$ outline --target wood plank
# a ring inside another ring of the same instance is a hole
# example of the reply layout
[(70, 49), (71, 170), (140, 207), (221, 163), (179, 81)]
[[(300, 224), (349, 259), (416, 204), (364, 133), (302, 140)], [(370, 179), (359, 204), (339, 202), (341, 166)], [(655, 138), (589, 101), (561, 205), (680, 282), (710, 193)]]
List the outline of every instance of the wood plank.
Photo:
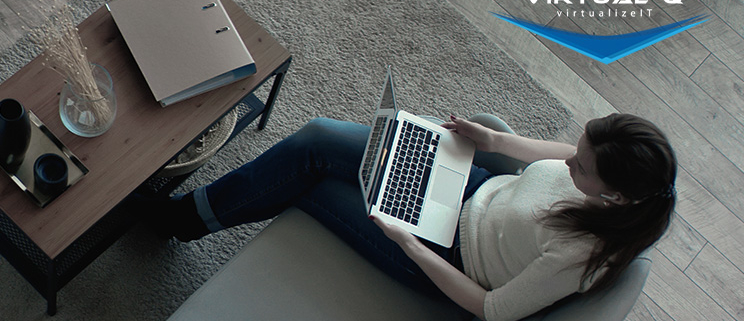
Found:
[[(608, 65), (593, 60), (548, 40), (541, 41), (565, 62), (601, 95), (616, 107), (619, 111), (643, 116), (661, 128), (669, 138), (675, 150), (682, 151), (677, 153), (680, 166), (691, 173), (695, 173), (695, 178), (721, 200), (734, 213), (744, 215), (744, 201), (739, 195), (740, 186), (744, 186), (744, 173), (719, 151), (710, 145), (706, 137), (701, 136), (697, 129), (692, 127), (686, 122), (626, 68), (618, 68), (616, 62)], [(565, 29), (578, 28), (572, 24), (567, 26), (557, 26)], [(558, 20), (563, 24), (567, 20)]]
[(683, 271), (693, 260), (703, 248), (708, 241), (701, 236), (699, 232), (692, 228), (676, 211), (673, 217), (671, 226), (664, 236), (657, 242), (656, 247), (660, 252), (676, 266)]
[[(587, 2), (581, 5), (580, 9), (574, 4), (561, 3), (554, 5), (555, 10), (551, 12), (549, 7), (540, 2), (540, 6), (522, 1), (503, 4), (514, 15), (527, 18), (542, 23), (551, 16), (555, 19), (570, 19), (578, 25), (583, 26), (581, 21), (588, 20), (595, 22), (600, 22), (608, 29), (601, 32), (591, 32), (591, 34), (601, 34), (605, 35), (620, 34), (627, 32), (618, 27), (626, 25), (636, 31), (645, 30), (675, 22), (675, 20), (670, 17), (652, 2), (642, 6), (638, 5), (629, 5), (597, 4), (593, 2)], [(655, 45), (658, 49), (688, 75), (694, 71), (707, 56), (710, 52), (688, 33), (684, 32)], [(650, 16), (639, 16), (631, 20), (622, 17), (606, 16), (601, 19), (578, 15), (574, 17), (574, 12), (578, 10), (594, 10), (594, 12), (603, 11), (616, 8), (620, 10), (633, 11), (652, 9)], [(569, 14), (558, 15), (551, 13), (556, 11)]]
[(561, 142), (569, 144), (576, 146), (579, 139), (584, 131), (584, 125), (572, 120), (564, 130), (556, 137), (555, 141)]
[(4, 2), (0, 2), (0, 22), (0, 50), (4, 51), (12, 46), (15, 42), (22, 34), (20, 20), (13, 10), (7, 6)]
[(741, 36), (744, 31), (744, 22), (741, 18), (744, 14), (744, 3), (740, 0), (699, 0), (703, 4), (714, 13), (734, 31)]
[(0, 25), (0, 50), (5, 50), (12, 47), (16, 42), (23, 37), (33, 28), (38, 26), (45, 21), (46, 17), (53, 12), (52, 7), (59, 8), (68, 2), (65, 0), (36, 0), (32, 2), (20, 0), (4, 0), (0, 2), (0, 20), (3, 22)]
[[(599, 4), (592, 1), (587, 1), (579, 7), (575, 4), (571, 4), (561, 3), (556, 5), (557, 9), (566, 13), (570, 13), (576, 11), (592, 11), (596, 13), (601, 12), (605, 14), (602, 18), (577, 15), (570, 15), (556, 16), (551, 25), (560, 25), (562, 28), (574, 25), (579, 28), (570, 27), (572, 31), (585, 33), (592, 35), (614, 35), (626, 33), (632, 30), (626, 21), (627, 17), (611, 15), (607, 15), (607, 9), (614, 9), (616, 8), (605, 4)], [(621, 12), (635, 6), (623, 5), (617, 8)]]
[(28, 26), (22, 21), (20, 16), (11, 8), (3, 0), (0, 4), (0, 20), (2, 20), (2, 24), (0, 25), (0, 29), (6, 34), (15, 39), (19, 38), (25, 34), (23, 28)]
[(694, 82), (672, 66), (666, 58), (660, 56), (656, 49), (638, 52), (628, 58), (621, 63), (643, 83), (658, 96), (708, 141), (740, 169), (744, 169), (744, 140), (744, 125), (733, 117)]
[[(711, 52), (692, 36), (689, 32), (685, 31), (653, 45), (659, 52), (681, 70), (684, 74), (688, 76), (694, 72)], [(653, 9), (649, 19), (634, 19), (629, 25), (637, 31), (646, 30), (676, 22), (675, 20), (658, 7), (655, 2), (650, 1), (642, 7)]]
[[(717, 103), (683, 73), (667, 58), (654, 48), (650, 47), (617, 61), (624, 67), (645, 86), (650, 90), (716, 147), (738, 167), (744, 169), (744, 139), (744, 126), (724, 111), (722, 107)], [(570, 18), (574, 23), (570, 24), (564, 19), (556, 19), (553, 25), (560, 22), (563, 26), (574, 30), (578, 27), (588, 34), (621, 34), (635, 31), (631, 26), (618, 18), (607, 19), (596, 19)], [(607, 6), (589, 2), (581, 7), (590, 10), (606, 10)]]
[(741, 122), (744, 121), (744, 81), (735, 74), (715, 56), (710, 56), (690, 78), (727, 111), (733, 117)]
[[(744, 181), (737, 177), (739, 171), (726, 158), (709, 146), (708, 142), (678, 116), (660, 103), (658, 98), (644, 86), (632, 83), (635, 77), (625, 69), (614, 68), (610, 66), (593, 62), (574, 52), (546, 41), (546, 46), (550, 47), (568, 62), (590, 83), (594, 84), (599, 93), (613, 101), (619, 106), (629, 106), (620, 110), (637, 114), (644, 114), (666, 132), (677, 152), (681, 168), (677, 180), (677, 186), (679, 203), (676, 211), (707, 240), (713, 242), (719, 248), (725, 249), (727, 255), (737, 255), (744, 264), (744, 233), (739, 229), (744, 228), (741, 220), (734, 215), (735, 213), (721, 203), (721, 197), (740, 198), (738, 192)], [(734, 173), (727, 179), (720, 173)], [(694, 178), (687, 173), (696, 173)], [(640, 101), (645, 102), (641, 105), (636, 105)]]
[(725, 64), (731, 68), (733, 72), (739, 76), (744, 78), (744, 51), (740, 50), (744, 47), (744, 39), (723, 20), (712, 11), (704, 4), (697, 0), (686, 0), (683, 5), (678, 5), (668, 4), (664, 2), (657, 2), (658, 6), (671, 17), (679, 21), (701, 14), (706, 14), (711, 15), (709, 20), (702, 24), (688, 30), (689, 33)]
[(676, 320), (735, 320), (733, 318), (691, 280), (684, 275), (681, 271), (658, 251), (654, 251), (652, 255), (653, 262), (652, 268), (643, 291), (662, 309), (670, 316)]
[(704, 238), (730, 259), (738, 268), (744, 270), (744, 223), (698, 183), (686, 170), (678, 171), (677, 184), (677, 195), (678, 199), (676, 210), (682, 218)]
[(686, 271), (685, 274), (735, 318), (740, 320), (744, 319), (744, 280), (744, 273), (735, 266), (713, 246), (707, 245)]
[[(533, 35), (518, 27), (492, 16), (488, 11), (501, 12), (508, 12), (502, 5), (518, 11), (521, 7), (513, 7), (513, 1), (503, 1), (497, 4), (490, 0), (448, 0), (451, 4), (492, 41), (514, 59), (528, 73), (555, 96), (559, 101), (572, 111), (576, 122), (582, 126), (589, 120), (618, 111), (613, 107), (582, 79), (578, 76), (558, 57), (547, 48)], [(512, 13), (522, 15), (517, 11)]]
[(34, 0), (34, 2), (22, 0), (3, 0), (4, 4), (19, 18), (19, 22), (28, 29), (37, 27), (44, 23), (48, 17), (67, 4), (67, 0)]
[[(644, 109), (665, 109), (666, 107), (657, 97), (624, 68), (618, 68), (619, 63), (605, 64), (592, 59), (544, 38), (538, 37), (542, 43), (565, 62), (572, 70), (589, 84), (603, 97), (620, 111), (628, 112), (628, 109), (637, 109), (632, 106), (642, 102)], [(555, 19), (550, 26), (568, 30), (584, 32), (576, 24), (566, 19)]]
[[(497, 1), (498, 6), (500, 6), (502, 10), (489, 9), (487, 10), (502, 14), (502, 13), (506, 13), (517, 18), (524, 19), (535, 23), (544, 25), (550, 22), (556, 15), (556, 7), (546, 1), (538, 1), (534, 4), (526, 1)], [(493, 5), (494, 1), (488, 1)]]
[(634, 306), (630, 312), (625, 319), (627, 321), (645, 321), (649, 320), (666, 321), (675, 321), (650, 298), (643, 292), (639, 297)]

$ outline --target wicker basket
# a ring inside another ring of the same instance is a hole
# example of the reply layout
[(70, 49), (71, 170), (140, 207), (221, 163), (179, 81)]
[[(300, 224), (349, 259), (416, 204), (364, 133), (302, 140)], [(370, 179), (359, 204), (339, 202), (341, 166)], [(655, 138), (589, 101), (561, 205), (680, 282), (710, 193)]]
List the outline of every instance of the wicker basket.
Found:
[(199, 139), (180, 154), (169, 164), (156, 175), (160, 177), (173, 177), (189, 173), (195, 170), (208, 161), (227, 141), (236, 125), (238, 116), (237, 111), (233, 111), (221, 119), (218, 123), (213, 126)]

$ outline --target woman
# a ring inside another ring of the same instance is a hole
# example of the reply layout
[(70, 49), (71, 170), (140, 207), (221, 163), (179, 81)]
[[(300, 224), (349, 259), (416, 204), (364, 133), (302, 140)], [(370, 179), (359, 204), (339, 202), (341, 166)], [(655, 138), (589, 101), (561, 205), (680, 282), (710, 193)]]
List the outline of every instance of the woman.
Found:
[(477, 124), (454, 117), (443, 126), (473, 140), (479, 150), (501, 153), (529, 164), (521, 175), (495, 175), (473, 166), (468, 183), (455, 247), (449, 249), (421, 240), (402, 230), (367, 215), (357, 180), (357, 173), (369, 131), (366, 126), (325, 119), (314, 120), (251, 162), (194, 192), (165, 201), (149, 201), (145, 204), (159, 228), (183, 241), (188, 241), (228, 227), (274, 217), (290, 206), (297, 206), (328, 227), (373, 263), (400, 281), (424, 291), (438, 289), (463, 308), (485, 320), (517, 319), (531, 314), (572, 293), (599, 290), (611, 284), (636, 255), (653, 244), (667, 229), (675, 200), (676, 159), (666, 137), (650, 122), (631, 115), (615, 114), (590, 121), (576, 147), (567, 144), (536, 140), (491, 130)]

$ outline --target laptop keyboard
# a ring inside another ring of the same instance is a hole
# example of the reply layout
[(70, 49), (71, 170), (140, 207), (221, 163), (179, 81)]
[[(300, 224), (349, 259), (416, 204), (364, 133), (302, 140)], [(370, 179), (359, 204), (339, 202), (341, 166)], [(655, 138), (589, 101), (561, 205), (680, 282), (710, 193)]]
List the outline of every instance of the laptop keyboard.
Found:
[(411, 123), (404, 120), (395, 150), (395, 156), (392, 160), (387, 182), (379, 210), (383, 213), (417, 226), (420, 220), (422, 206), (440, 137), (437, 133)]
[(376, 156), (379, 151), (380, 147), (379, 141), (383, 135), (381, 133), (384, 127), (387, 117), (377, 117), (376, 121), (372, 129), (371, 139), (369, 145), (369, 146), (375, 148), (369, 148), (365, 156), (363, 165), (362, 174), (363, 186), (366, 188), (369, 184), (370, 179), (371, 175), (371, 168), (373, 165)]

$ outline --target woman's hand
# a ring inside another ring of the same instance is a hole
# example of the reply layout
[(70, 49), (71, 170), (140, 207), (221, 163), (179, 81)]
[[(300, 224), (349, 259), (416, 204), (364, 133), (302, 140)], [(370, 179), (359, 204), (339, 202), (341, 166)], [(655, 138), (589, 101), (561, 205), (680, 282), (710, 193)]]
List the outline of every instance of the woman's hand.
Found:
[(420, 240), (410, 233), (396, 226), (385, 223), (381, 220), (372, 215), (368, 217), (384, 232), (384, 234), (389, 238), (398, 244), (411, 259), (417, 264), (439, 289), (459, 305), (477, 316), (482, 320), (485, 320), (484, 313), (484, 303), (486, 294), (486, 290), (424, 245)]
[(516, 135), (493, 130), (477, 123), (451, 116), (451, 122), (442, 124), (443, 127), (454, 131), (474, 141), (477, 149), (486, 152), (497, 152), (528, 164), (538, 160), (547, 159), (567, 159), (571, 157), (575, 151), (576, 147), (563, 143), (539, 140), (524, 137)]
[(373, 214), (368, 217), (383, 231), (386, 236), (395, 242), (404, 249), (421, 242), (415, 236), (397, 226), (392, 225), (388, 224), (377, 218)]
[(494, 143), (494, 137), (495, 131), (480, 124), (463, 119), (458, 118), (454, 116), (450, 116), (450, 122), (442, 123), (442, 127), (452, 130), (457, 133), (474, 141), (478, 150), (489, 152), (495, 152)]

